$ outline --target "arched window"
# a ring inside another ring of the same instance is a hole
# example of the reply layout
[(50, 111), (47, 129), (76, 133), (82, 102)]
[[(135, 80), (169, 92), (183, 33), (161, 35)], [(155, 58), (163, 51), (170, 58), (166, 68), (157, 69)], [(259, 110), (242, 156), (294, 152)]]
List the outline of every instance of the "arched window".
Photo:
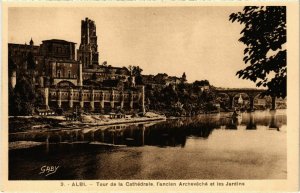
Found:
[(71, 71), (69, 69), (68, 74), (68, 78), (71, 78)]

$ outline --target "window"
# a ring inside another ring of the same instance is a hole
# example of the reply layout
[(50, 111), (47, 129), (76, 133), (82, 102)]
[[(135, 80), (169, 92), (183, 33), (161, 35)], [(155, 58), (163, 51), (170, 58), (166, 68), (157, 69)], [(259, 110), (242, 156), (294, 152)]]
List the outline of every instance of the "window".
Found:
[(68, 74), (68, 78), (71, 78), (71, 71), (69, 69)]
[(57, 72), (57, 77), (60, 78), (61, 76), (61, 71), (59, 69)]

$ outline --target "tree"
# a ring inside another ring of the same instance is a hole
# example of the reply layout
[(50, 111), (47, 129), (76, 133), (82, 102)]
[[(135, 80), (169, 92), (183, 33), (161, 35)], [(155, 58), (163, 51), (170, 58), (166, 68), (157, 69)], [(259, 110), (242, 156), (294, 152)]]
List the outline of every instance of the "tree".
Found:
[(36, 107), (40, 106), (44, 104), (43, 98), (40, 92), (37, 91), (29, 75), (25, 73), (20, 73), (15, 87), (14, 89), (10, 89), (9, 104), (9, 115), (29, 115), (33, 113), (35, 107)]
[(11, 56), (9, 56), (8, 59), (8, 70), (9, 76), (10, 78), (14, 70), (15, 71), (16, 71), (17, 67), (16, 63), (14, 62)]
[(245, 25), (244, 29), (241, 31), (242, 37), (238, 40), (245, 44), (244, 55), (243, 62), (248, 65), (246, 68), (241, 70), (236, 73), (241, 79), (248, 79), (256, 83), (257, 88), (258, 87), (262, 86), (268, 89), (262, 93), (265, 96), (279, 97), (286, 98), (286, 81), (287, 77), (286, 52), (284, 45), (286, 42), (286, 6), (245, 6), (242, 12), (234, 13), (230, 14), (229, 20), (233, 22), (237, 21), (238, 22)]
[(30, 52), (29, 52), (26, 59), (27, 64), (27, 68), (30, 70), (35, 70), (36, 66), (36, 63), (35, 63), (33, 54)]
[(185, 83), (187, 80), (185, 72), (184, 72), (181, 78), (182, 78), (182, 82)]
[(107, 66), (107, 61), (104, 61), (102, 64), (102, 66)]
[(201, 81), (197, 80), (194, 82), (193, 81), (193, 85), (194, 87), (203, 86), (209, 86), (210, 84), (208, 80), (199, 80)]
[(143, 83), (141, 74), (142, 74), (143, 69), (142, 69), (138, 66), (131, 66), (131, 64), (128, 68), (132, 75), (136, 77), (135, 78), (136, 84), (141, 84)]
[(131, 66), (131, 64), (128, 68), (129, 70), (132, 74), (132, 75), (136, 76), (140, 76), (142, 71), (144, 70), (142, 69), (138, 66)]
[(14, 94), (12, 95), (13, 99), (11, 103), (12, 106), (10, 114), (19, 115), (28, 115), (32, 113), (32, 106), (34, 98), (35, 98), (31, 82), (30, 83), (30, 79), (27, 75), (23, 74), (20, 74), (20, 76), (17, 81), (17, 83), (14, 90)]

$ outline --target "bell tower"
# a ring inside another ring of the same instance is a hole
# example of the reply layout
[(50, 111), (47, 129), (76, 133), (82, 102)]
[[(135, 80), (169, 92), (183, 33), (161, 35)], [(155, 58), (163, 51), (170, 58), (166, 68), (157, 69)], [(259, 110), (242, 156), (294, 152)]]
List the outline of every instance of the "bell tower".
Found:
[(86, 19), (81, 21), (81, 42), (78, 50), (77, 51), (77, 60), (81, 62), (84, 69), (89, 68), (89, 69), (93, 68), (97, 68), (99, 64), (99, 55), (97, 42), (96, 27), (95, 23), (94, 21), (87, 18), (84, 18)]

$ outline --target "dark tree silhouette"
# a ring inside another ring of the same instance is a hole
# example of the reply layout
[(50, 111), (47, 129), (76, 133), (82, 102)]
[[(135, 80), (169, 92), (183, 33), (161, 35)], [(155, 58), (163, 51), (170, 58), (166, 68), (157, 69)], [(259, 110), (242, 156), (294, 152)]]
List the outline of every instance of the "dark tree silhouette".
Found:
[(144, 69), (142, 69), (138, 66), (131, 66), (131, 64), (128, 68), (129, 70), (132, 74), (132, 75), (136, 76), (140, 76), (143, 70)]
[(209, 86), (210, 84), (208, 80), (199, 80), (201, 81), (197, 80), (193, 83), (193, 85), (194, 87), (199, 86)]
[(43, 97), (42, 97), (41, 93), (37, 90), (32, 82), (32, 80), (31, 76), (26, 73), (20, 71), (17, 81), (16, 85), (14, 89), (9, 89), (10, 94), (9, 101), (9, 115), (13, 116), (18, 115), (29, 115), (33, 113), (35, 108), (43, 105), (44, 103)]
[(249, 66), (237, 72), (238, 78), (248, 79), (256, 83), (257, 88), (258, 87), (262, 86), (267, 88), (266, 92), (262, 93), (264, 95), (268, 95), (274, 97), (279, 97), (286, 98), (286, 78), (287, 80), (286, 50), (283, 45), (286, 43), (286, 6), (245, 6), (242, 12), (234, 13), (230, 14), (229, 20), (233, 22), (237, 21), (241, 24), (245, 25), (244, 29), (241, 31), (242, 37), (238, 40), (245, 44), (244, 55), (243, 61)]
[(187, 81), (186, 75), (185, 72), (184, 72), (181, 78), (182, 78), (182, 81), (183, 83)]
[(131, 66), (131, 64), (128, 68), (132, 75), (136, 76), (135, 77), (136, 84), (143, 84), (142, 75), (141, 77), (143, 69), (138, 66)]
[(27, 63), (27, 68), (30, 70), (35, 70), (36, 66), (34, 59), (34, 57), (32, 53), (30, 52), (29, 52), (26, 59)]
[(8, 59), (8, 68), (9, 78), (11, 76), (13, 71), (16, 71), (17, 66), (15, 62), (13, 60), (11, 56), (9, 56)]

